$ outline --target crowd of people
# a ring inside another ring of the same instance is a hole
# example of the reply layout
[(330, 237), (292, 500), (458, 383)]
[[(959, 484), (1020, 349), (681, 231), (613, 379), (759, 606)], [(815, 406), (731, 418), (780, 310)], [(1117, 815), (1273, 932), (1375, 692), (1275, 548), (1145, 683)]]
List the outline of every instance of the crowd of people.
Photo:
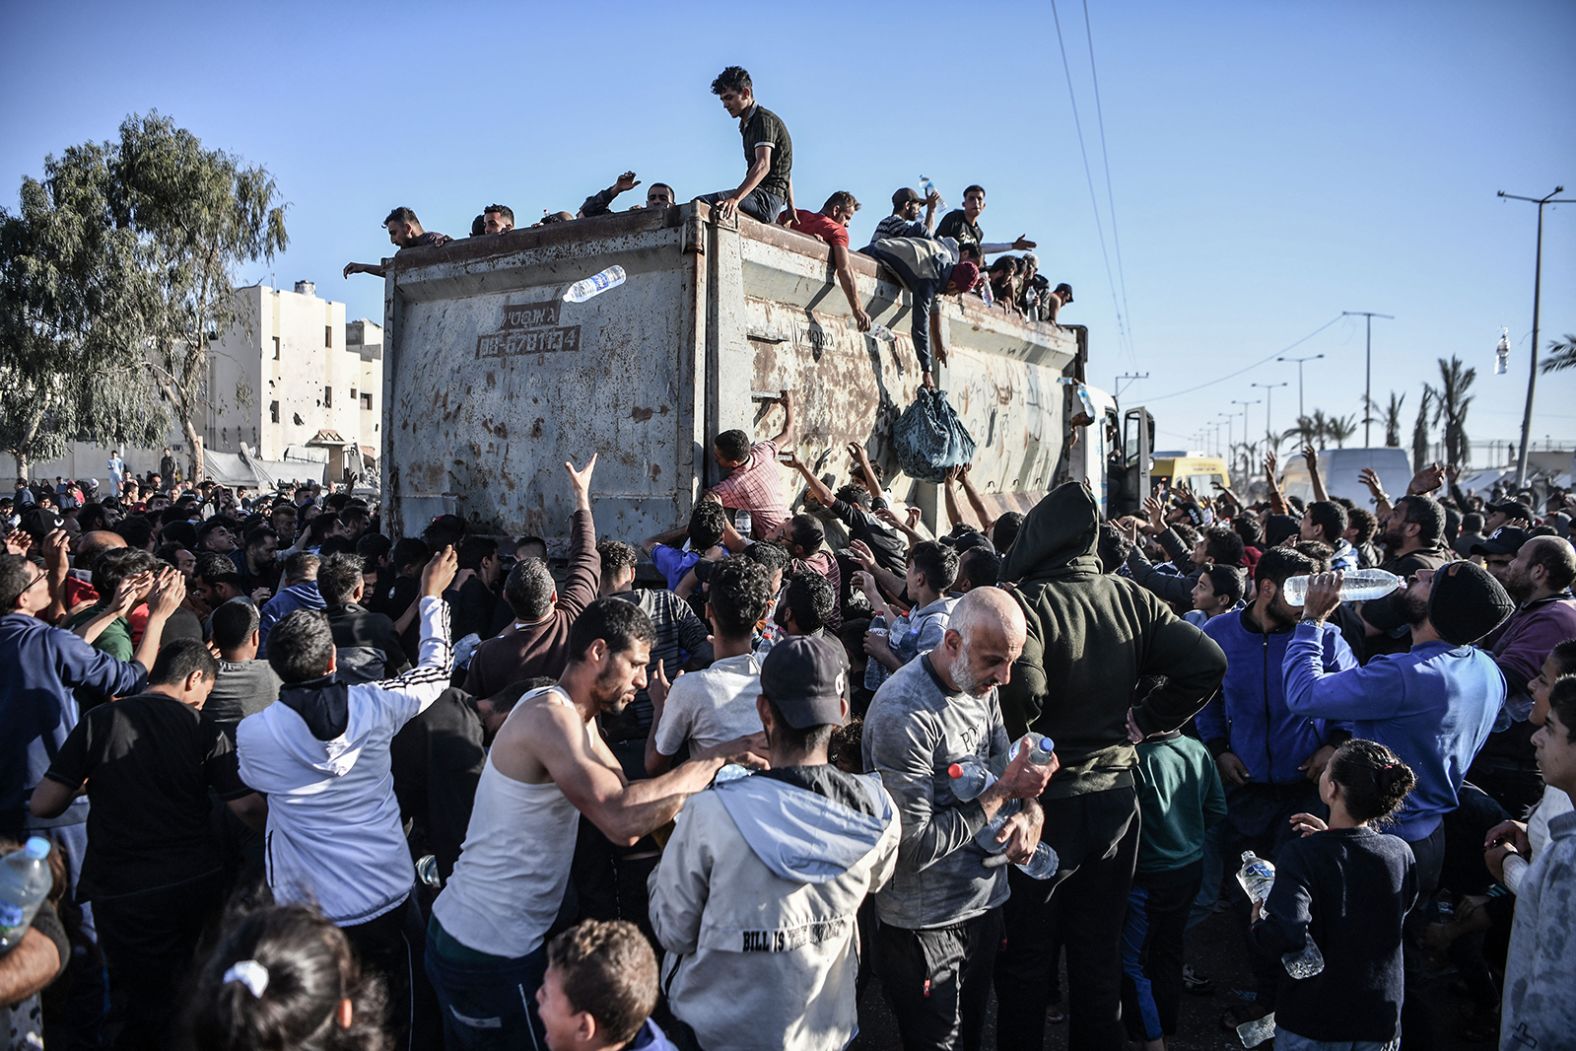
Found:
[[(961, 206), (936, 219), (943, 198), (932, 186), (923, 194), (907, 186), (892, 192), (892, 212), (878, 222), (870, 243), (860, 251), (881, 263), (914, 298), (910, 330), (926, 387), (934, 385), (934, 363), (947, 361), (937, 318), (938, 296), (968, 294), (1028, 320), (1057, 323), (1061, 309), (1074, 302), (1071, 284), (1054, 284), (1041, 272), (1035, 242), (1022, 235), (1011, 242), (986, 242), (979, 220), (986, 206), (986, 189), (973, 183), (963, 190)], [(724, 69), (710, 86), (729, 116), (738, 120), (746, 172), (736, 188), (695, 196), (725, 219), (741, 214), (764, 223), (781, 225), (824, 242), (858, 330), (871, 331), (873, 323), (858, 296), (849, 263), (850, 223), (862, 206), (851, 191), (834, 191), (817, 212), (796, 207), (792, 174), (794, 143), (781, 117), (756, 102), (750, 73), (737, 66)], [(454, 238), (425, 228), (413, 209), (401, 206), (391, 210), (382, 222), (396, 251), (446, 245)], [(547, 211), (531, 228), (611, 214), (615, 198), (642, 185), (634, 171), (625, 171), (608, 187), (587, 197), (577, 212)], [(513, 208), (493, 202), (473, 219), (470, 237), (497, 236), (516, 229)], [(670, 208), (680, 200), (671, 185), (658, 182), (649, 185), (644, 205), (634, 204), (629, 210)], [(391, 262), (345, 264), (342, 275), (367, 274), (384, 278)], [(987, 268), (985, 256), (998, 256)]]
[[(874, 979), (908, 1048), (979, 1047), (993, 990), (997, 1047), (1041, 1047), (1047, 1024), (1066, 1019), (1072, 1047), (1164, 1046), (1177, 1025), (1194, 923), (1236, 908), (1256, 982), (1221, 1024), (1245, 1027), (1273, 1012), (1277, 1047), (1440, 1045), (1415, 987), (1429, 960), (1449, 959), (1464, 977), (1472, 1026), (1503, 1025), (1507, 1047), (1562, 1047), (1576, 1023), (1568, 990), (1576, 699), (1576, 567), (1566, 494), (1467, 496), (1435, 465), (1392, 499), (1371, 474), (1372, 510), (1327, 497), (1312, 456), (1314, 500), (1283, 497), (1271, 464), (1261, 499), (1158, 488), (1139, 516), (1105, 519), (1087, 485), (1063, 484), (1026, 514), (995, 514), (965, 468), (943, 481), (948, 526), (933, 535), (891, 495), (863, 446), (849, 446), (847, 479), (813, 474), (795, 454), (794, 397), (783, 392), (781, 428), (767, 440), (724, 431), (710, 450), (726, 476), (671, 533), (642, 539), (597, 535), (593, 460), (564, 470), (573, 509), (558, 573), (542, 538), (477, 536), (455, 515), (395, 541), (363, 500), (311, 486), (245, 496), (218, 485), (125, 477), (118, 497), (23, 486), (0, 507), (12, 524), (0, 564), (1, 837), (45, 836), (53, 846), (57, 889), (0, 971), (13, 1033), (47, 1036), (51, 1046), (198, 1047), (845, 1047), (860, 1031), (860, 991)], [(1248, 906), (1231, 878), (1245, 850), (1279, 866), (1269, 898)], [(1384, 598), (1345, 601), (1343, 575), (1376, 567), (1404, 581)], [(1324, 970), (1293, 978), (1281, 963), (1315, 946)], [(965, 792), (965, 767), (989, 774)]]
[[(1427, 466), (1394, 498), (1366, 471), (1372, 507), (1328, 497), (1310, 449), (1313, 500), (1285, 497), (1269, 460), (1262, 497), (1156, 488), (1138, 516), (1109, 518), (1086, 483), (1063, 483), (1021, 514), (980, 491), (966, 466), (942, 481), (947, 521), (932, 530), (896, 498), (863, 444), (849, 445), (846, 474), (818, 474), (796, 456), (795, 397), (785, 390), (772, 437), (722, 431), (709, 448), (722, 477), (667, 534), (608, 538), (597, 531), (595, 461), (564, 465), (566, 551), (536, 535), (499, 539), (450, 514), (397, 538), (374, 503), (311, 484), (252, 494), (118, 467), (112, 486), (23, 484), (0, 504), (0, 839), (48, 841), (53, 890), (0, 965), (0, 1001), (13, 1047), (732, 1049), (843, 1049), (858, 1037), (878, 988), (905, 1048), (980, 1048), (993, 997), (996, 1047), (1033, 1050), (1063, 1021), (1073, 1048), (1163, 1047), (1176, 1035), (1183, 991), (1209, 982), (1187, 963), (1199, 919), (1235, 911), (1255, 982), (1220, 1017), (1227, 1030), (1272, 1032), (1279, 1049), (1440, 1047), (1439, 1019), (1417, 995), (1424, 970), (1448, 959), (1467, 989), (1468, 1026), (1512, 1049), (1572, 1046), (1576, 845), (1576, 561), (1566, 492), (1461, 493), (1449, 468)], [(938, 198), (900, 189), (869, 250), (920, 299), (974, 290), (983, 255), (1035, 246), (983, 242), (984, 190), (934, 226)], [(821, 235), (844, 271), (852, 194), (835, 194), (819, 214), (794, 210), (789, 133), (733, 67), (712, 85), (743, 134), (748, 174), (710, 203)], [(1000, 300), (1052, 320), (1072, 290), (1044, 288), (1032, 258), (991, 266), (987, 283)], [(1238, 894), (1237, 865), (1248, 853), (1277, 867), (1267, 894)], [(1347, 573), (1393, 573), (1401, 585), (1383, 597), (1348, 599)], [(399, 211), (386, 224), (400, 247), (442, 242)], [(594, 215), (639, 182), (628, 172), (580, 209)], [(928, 309), (915, 308), (915, 342), (929, 373)], [(479, 236), (512, 228), (510, 209), (492, 205)], [(652, 185), (647, 207), (673, 204), (671, 187)]]

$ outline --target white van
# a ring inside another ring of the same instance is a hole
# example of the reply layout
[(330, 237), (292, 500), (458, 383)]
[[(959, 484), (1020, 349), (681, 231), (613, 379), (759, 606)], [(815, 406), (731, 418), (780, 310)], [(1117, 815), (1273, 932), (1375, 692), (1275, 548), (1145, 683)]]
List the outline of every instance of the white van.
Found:
[[(1358, 479), (1362, 468), (1371, 467), (1378, 476), (1385, 492), (1395, 499), (1405, 494), (1406, 488), (1414, 473), (1408, 453), (1403, 449), (1392, 447), (1372, 448), (1329, 448), (1319, 452), (1319, 471), (1329, 496), (1350, 499), (1357, 507), (1372, 508), (1374, 501), (1368, 490)], [(1304, 458), (1298, 453), (1288, 455), (1282, 485), (1284, 495), (1300, 497), (1305, 503), (1314, 499), (1311, 481)]]

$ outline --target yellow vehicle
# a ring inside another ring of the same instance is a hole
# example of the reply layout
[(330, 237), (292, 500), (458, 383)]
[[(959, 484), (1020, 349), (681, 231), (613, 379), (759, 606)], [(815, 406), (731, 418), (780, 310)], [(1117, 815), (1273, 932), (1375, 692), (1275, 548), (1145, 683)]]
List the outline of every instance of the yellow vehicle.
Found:
[(1188, 452), (1160, 452), (1155, 455), (1151, 472), (1152, 484), (1164, 481), (1168, 489), (1180, 485), (1186, 485), (1196, 494), (1203, 496), (1212, 495), (1214, 482), (1226, 487), (1230, 484), (1227, 466), (1223, 458)]

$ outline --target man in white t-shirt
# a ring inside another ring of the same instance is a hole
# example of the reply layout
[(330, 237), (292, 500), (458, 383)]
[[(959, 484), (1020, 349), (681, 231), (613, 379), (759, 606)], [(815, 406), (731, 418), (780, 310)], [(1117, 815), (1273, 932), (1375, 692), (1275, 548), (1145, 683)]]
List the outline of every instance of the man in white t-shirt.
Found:
[(767, 572), (749, 559), (730, 559), (718, 565), (711, 574), (706, 613), (713, 632), (714, 663), (704, 670), (675, 676), (670, 685), (662, 668), (648, 690), (653, 706), (653, 720), (646, 746), (646, 768), (655, 777), (672, 767), (676, 755), (687, 745), (692, 758), (723, 752), (735, 752), (756, 742), (743, 741), (763, 732), (755, 701), (759, 694), (760, 663), (752, 651), (754, 629), (766, 616), (772, 600)]

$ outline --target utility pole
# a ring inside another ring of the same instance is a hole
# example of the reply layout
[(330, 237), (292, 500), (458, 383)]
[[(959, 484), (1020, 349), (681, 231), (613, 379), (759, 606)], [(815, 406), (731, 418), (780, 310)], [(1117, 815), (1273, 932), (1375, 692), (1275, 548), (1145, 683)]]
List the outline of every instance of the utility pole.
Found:
[(1279, 383), (1263, 383), (1253, 382), (1250, 386), (1264, 389), (1266, 392), (1265, 396), (1266, 412), (1266, 441), (1267, 447), (1274, 444), (1274, 435), (1271, 416), (1272, 395), (1275, 388), (1289, 386), (1288, 382), (1283, 381)]
[(1260, 404), (1263, 399), (1257, 399), (1250, 401), (1233, 399), (1231, 403), (1242, 406), (1242, 413), (1244, 420), (1244, 427), (1243, 431), (1244, 439), (1244, 478), (1251, 474), (1251, 464), (1246, 447), (1248, 443), (1248, 411), (1250, 406)]
[(1557, 195), (1564, 191), (1564, 186), (1556, 186), (1553, 192), (1541, 198), (1514, 195), (1499, 191), (1498, 196), (1504, 199), (1523, 201), (1538, 204), (1533, 312), (1531, 346), (1529, 358), (1529, 380), (1520, 435), (1515, 485), (1519, 488), (1525, 484), (1533, 407), (1538, 364), (1541, 279), (1541, 253), (1544, 206), (1553, 203), (1571, 203), (1571, 199), (1559, 199)]
[(1374, 317), (1393, 320), (1394, 316), (1368, 311), (1343, 311), (1341, 316), (1364, 316), (1366, 321), (1365, 360), (1364, 448), (1371, 448), (1370, 433), (1372, 416), (1371, 379), (1371, 322)]
[(1218, 413), (1218, 420), (1223, 421), (1228, 429), (1226, 444), (1224, 448), (1224, 457), (1229, 462), (1231, 456), (1233, 441), (1233, 433), (1234, 414), (1227, 412)]
[(1298, 412), (1299, 419), (1305, 415), (1303, 399), (1303, 366), (1305, 362), (1324, 358), (1324, 354), (1320, 353), (1303, 357), (1295, 357), (1281, 356), (1276, 358), (1277, 362), (1296, 363), (1298, 370), (1299, 403)]
[(1135, 381), (1149, 378), (1150, 373), (1146, 371), (1141, 373), (1127, 373), (1119, 374), (1116, 378), (1116, 389), (1113, 397), (1120, 398), (1123, 388), (1122, 380), (1130, 380)]

